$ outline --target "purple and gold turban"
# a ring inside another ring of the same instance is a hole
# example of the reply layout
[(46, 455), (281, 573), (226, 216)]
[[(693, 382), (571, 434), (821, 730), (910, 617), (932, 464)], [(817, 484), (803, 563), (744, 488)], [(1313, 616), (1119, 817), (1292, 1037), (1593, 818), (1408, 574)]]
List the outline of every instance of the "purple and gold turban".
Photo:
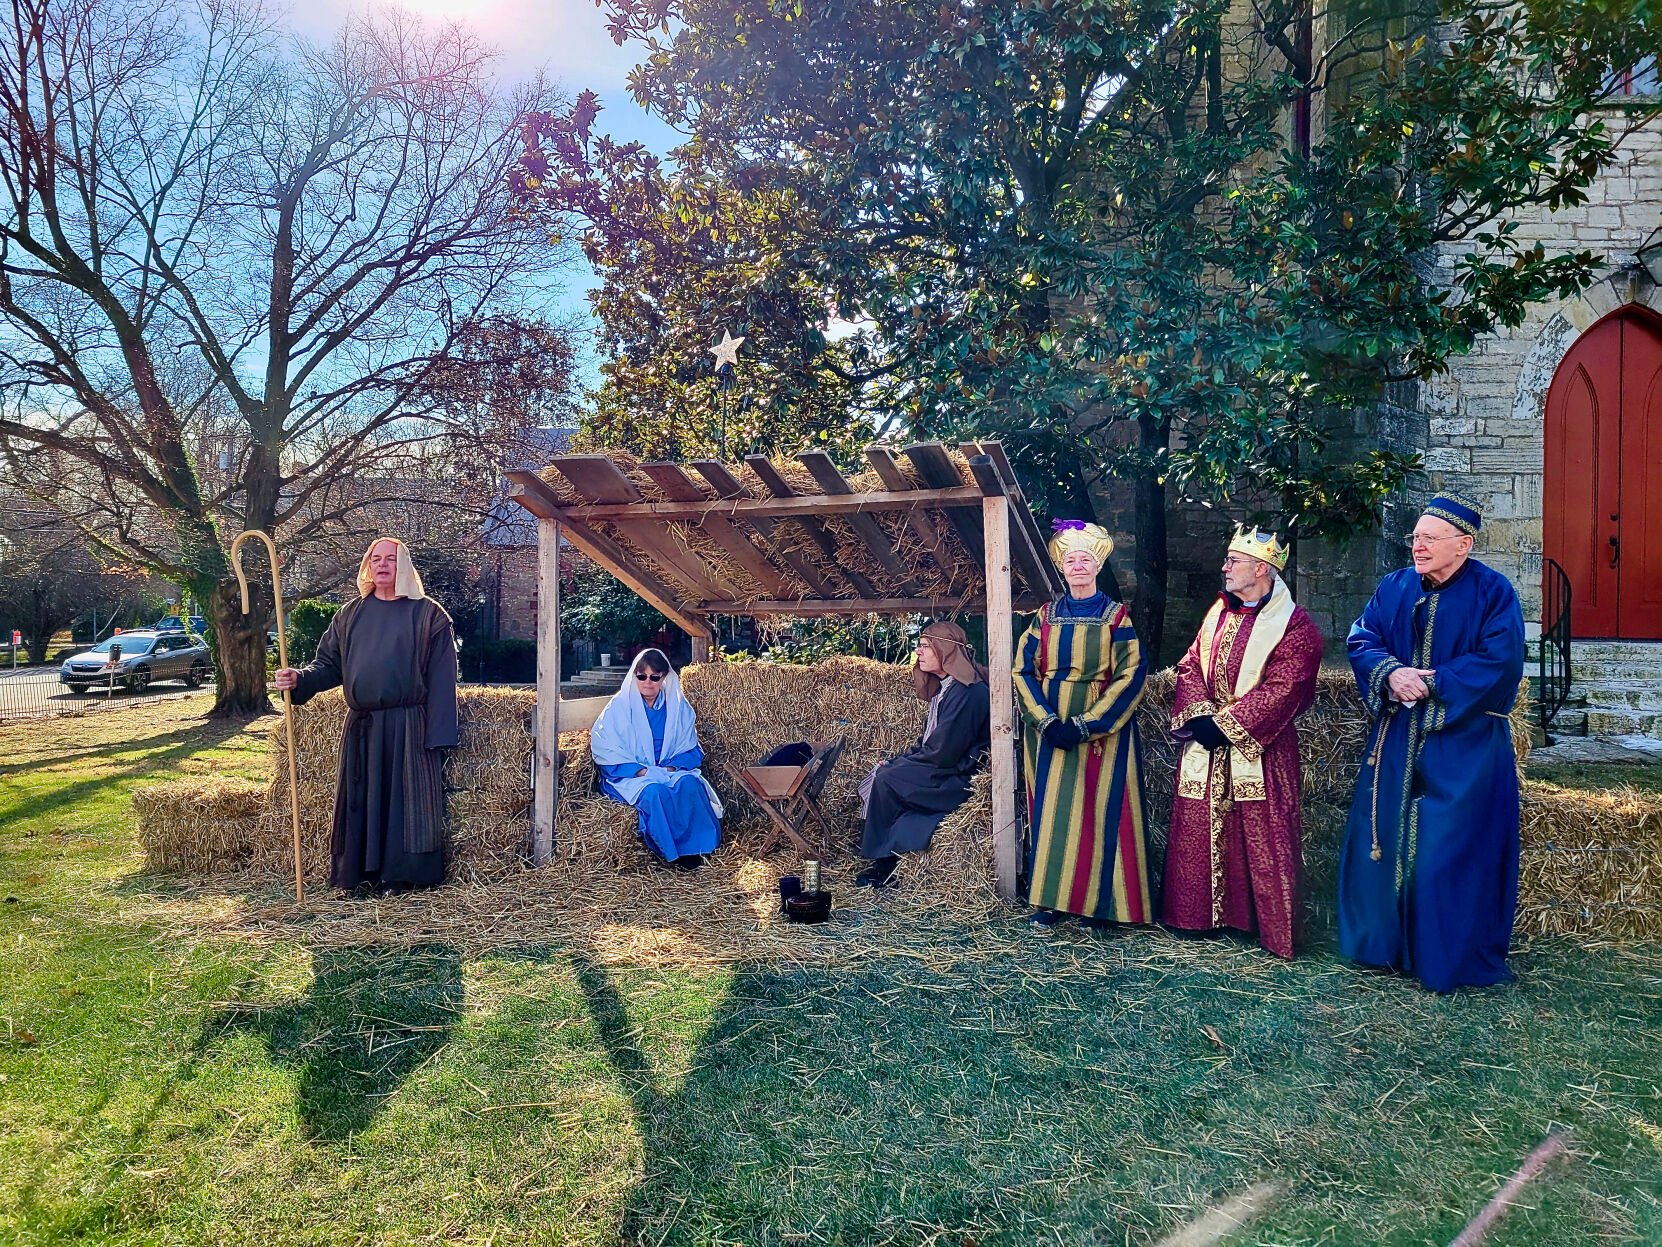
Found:
[(1114, 542), (1108, 531), (1098, 525), (1078, 520), (1056, 520), (1052, 522), (1053, 535), (1048, 546), (1053, 563), (1060, 569), (1067, 554), (1080, 549), (1095, 558), (1099, 571), (1114, 551)]

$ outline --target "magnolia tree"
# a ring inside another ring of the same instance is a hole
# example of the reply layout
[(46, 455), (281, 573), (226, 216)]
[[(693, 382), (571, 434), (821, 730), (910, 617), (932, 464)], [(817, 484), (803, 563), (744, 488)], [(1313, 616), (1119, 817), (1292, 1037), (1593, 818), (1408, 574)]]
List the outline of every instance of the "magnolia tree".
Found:
[(225, 551), (242, 528), (269, 530), (302, 567), (307, 549), (335, 541), (339, 565), (377, 516), (483, 512), (526, 414), (563, 403), (572, 365), (568, 333), (535, 317), (550, 260), (547, 235), (513, 213), (502, 188), (532, 119), (562, 104), (542, 81), (505, 94), (493, 85), (487, 55), (459, 28), (430, 31), (399, 15), (352, 22), (329, 47), (287, 42), (257, 6), (236, 0), (13, 0), (0, 46), (0, 448), (14, 484), (58, 507), (103, 548), (186, 586), (211, 617), (220, 669), (216, 712), (243, 713), (265, 708), (264, 647), (271, 614), (268, 590), (243, 617)]
[[(650, 450), (663, 443), (662, 412), (683, 410), (708, 427), (718, 398), (703, 351), (719, 327), (747, 334), (748, 377), (778, 405), (780, 446), (840, 423), (845, 436), (999, 436), (1011, 449), (1032, 497), (1062, 514), (1089, 515), (1095, 486), (1114, 476), (1135, 486), (1137, 621), (1157, 650), (1164, 622), (1167, 504), (1179, 498), (1237, 502), (1296, 534), (1347, 533), (1375, 524), (1380, 502), (1417, 466), (1410, 457), (1338, 443), (1387, 382), (1427, 377), (1495, 326), (1519, 324), (1530, 303), (1584, 289), (1600, 258), (1516, 241), (1516, 212), (1579, 202), (1639, 112), (1610, 108), (1610, 67), (1636, 63), (1658, 44), (1648, 18), (1602, 0), (1450, 0), (1441, 7), (1353, 4), (1315, 11), (1303, 0), (1171, 4), (1149, 0), (827, 0), (602, 0), (615, 38), (642, 50), (633, 96), (688, 136), (668, 164), (595, 135), (596, 101), (537, 119), (514, 186), (524, 209), (584, 217), (583, 246), (604, 280), (595, 302), (613, 352), (593, 430), (616, 443)], [(1452, 252), (1460, 261), (1428, 285), (1431, 257)]]

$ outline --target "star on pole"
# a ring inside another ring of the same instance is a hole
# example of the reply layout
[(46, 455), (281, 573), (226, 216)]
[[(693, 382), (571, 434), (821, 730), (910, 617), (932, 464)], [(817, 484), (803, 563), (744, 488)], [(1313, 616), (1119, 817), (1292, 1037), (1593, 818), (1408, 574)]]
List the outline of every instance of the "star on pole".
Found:
[(736, 367), (738, 350), (746, 340), (745, 335), (734, 339), (728, 330), (724, 328), (722, 341), (707, 350), (715, 357), (715, 364), (717, 371), (724, 367)]

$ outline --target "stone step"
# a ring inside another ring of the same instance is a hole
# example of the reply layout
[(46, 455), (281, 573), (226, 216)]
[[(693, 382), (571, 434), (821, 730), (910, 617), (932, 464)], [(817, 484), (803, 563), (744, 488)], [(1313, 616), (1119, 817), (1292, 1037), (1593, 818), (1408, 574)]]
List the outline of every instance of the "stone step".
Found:
[(1585, 737), (1588, 733), (1588, 712), (1584, 709), (1571, 709), (1567, 707), (1558, 712), (1553, 718), (1550, 730), (1553, 737)]
[(561, 682), (560, 687), (563, 695), (584, 696), (609, 695), (616, 692), (619, 686), (611, 683), (591, 681), (584, 679), (575, 679)]
[(605, 683), (620, 687), (627, 674), (627, 669), (615, 668), (588, 668), (576, 673), (573, 678), (586, 680), (596, 683)]
[(1662, 739), (1662, 714), (1626, 713), (1614, 711), (1590, 710), (1587, 715), (1587, 731), (1589, 735), (1604, 737), (1628, 735), (1639, 735)]
[(1579, 694), (1598, 689), (1607, 690), (1638, 691), (1662, 689), (1662, 672), (1655, 676), (1637, 677), (1626, 675), (1619, 677), (1608, 677), (1595, 673), (1587, 673), (1576, 671), (1573, 678), (1572, 690)]
[(1604, 685), (1587, 687), (1583, 691), (1588, 707), (1594, 709), (1632, 710), (1641, 713), (1662, 714), (1662, 686), (1652, 684), (1641, 687), (1619, 687)]
[(1627, 641), (1576, 640), (1571, 642), (1572, 662), (1578, 664), (1584, 661), (1600, 663), (1605, 662), (1646, 664), (1655, 669), (1662, 669), (1662, 642)]

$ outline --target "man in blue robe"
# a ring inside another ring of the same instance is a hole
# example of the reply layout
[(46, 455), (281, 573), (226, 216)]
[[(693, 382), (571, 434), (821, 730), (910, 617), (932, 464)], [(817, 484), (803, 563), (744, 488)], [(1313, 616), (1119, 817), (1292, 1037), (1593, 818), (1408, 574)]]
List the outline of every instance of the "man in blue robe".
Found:
[(1514, 916), (1519, 860), (1519, 787), (1508, 717), (1519, 691), (1525, 650), (1519, 596), (1505, 577), (1469, 556), (1482, 520), (1477, 504), (1449, 491), (1433, 499), (1415, 525), (1411, 541), (1413, 567), (1387, 575), (1348, 635), (1348, 656), (1373, 722), (1351, 809), (1340, 865), (1339, 906), (1341, 951), (1356, 962), (1413, 973), (1426, 987), (1439, 992), (1508, 981), (1507, 955)]

